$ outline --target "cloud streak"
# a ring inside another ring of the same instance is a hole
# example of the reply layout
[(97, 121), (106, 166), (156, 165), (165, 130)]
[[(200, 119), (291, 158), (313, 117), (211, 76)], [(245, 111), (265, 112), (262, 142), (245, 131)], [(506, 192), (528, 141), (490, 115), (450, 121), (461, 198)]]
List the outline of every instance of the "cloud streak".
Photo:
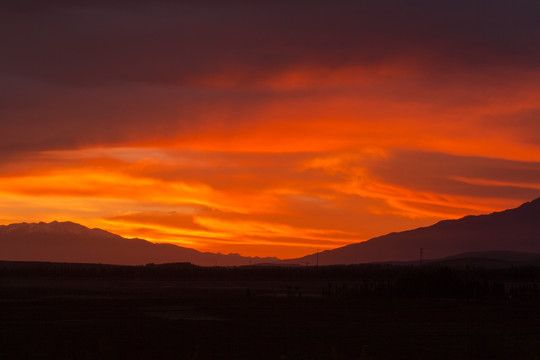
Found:
[(367, 239), (386, 231), (390, 223), (395, 231), (428, 224), (440, 219), (487, 212), (515, 205), (525, 198), (534, 198), (540, 189), (540, 163), (460, 156), (439, 153), (404, 150), (367, 149), (361, 152), (278, 153), (205, 152), (142, 148), (102, 149), (46, 152), (34, 159), (35, 164), (46, 163), (41, 167), (34, 167), (29, 159), (25, 162), (27, 167), (14, 174), (5, 169), (1, 179), (3, 199), (0, 209), (7, 212), (14, 202), (29, 213), (58, 216), (105, 228), (129, 237), (144, 237), (157, 242), (171, 242), (210, 251), (251, 253), (260, 255), (299, 256), (315, 249), (328, 249)]

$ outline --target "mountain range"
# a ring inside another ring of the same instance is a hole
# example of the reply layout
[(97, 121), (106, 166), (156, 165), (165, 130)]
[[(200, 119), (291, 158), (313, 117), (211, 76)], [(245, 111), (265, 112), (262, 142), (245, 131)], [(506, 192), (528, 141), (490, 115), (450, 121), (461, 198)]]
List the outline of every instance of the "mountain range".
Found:
[(371, 239), (367, 241), (353, 244), (296, 259), (286, 260), (291, 263), (304, 263), (325, 265), (336, 264), (348, 264), (378, 262), (387, 262), (420, 260), (420, 251), (424, 259), (437, 259), (463, 253), (502, 251), (540, 253), (540, 198), (523, 204), (517, 208), (493, 213), (486, 215), (468, 216), (454, 220), (443, 220), (431, 226), (396, 233), (392, 233)]
[(54, 221), (50, 223), (20, 223), (0, 226), (0, 260), (21, 261), (35, 261), (97, 263), (127, 265), (135, 265), (153, 263), (191, 262), (196, 265), (209, 266), (233, 266), (273, 262), (277, 262), (277, 258), (244, 257), (237, 254), (226, 254), (203, 252), (193, 249), (170, 244), (157, 244), (141, 239), (128, 239), (100, 229), (90, 229), (84, 226), (71, 222), (60, 222)]
[(96, 263), (135, 265), (150, 263), (188, 262), (204, 266), (235, 266), (253, 264), (317, 264), (322, 265), (385, 262), (419, 261), (421, 256), (425, 259), (445, 258), (464, 253), (489, 254), (496, 252), (540, 253), (540, 197), (517, 208), (485, 215), (468, 216), (455, 220), (443, 220), (431, 226), (381, 236), (362, 242), (294, 259), (281, 260), (274, 258), (245, 257), (237, 254), (216, 254), (170, 244), (157, 244), (141, 239), (128, 239), (100, 229), (91, 229), (72, 222), (30, 223), (20, 223), (0, 226), (0, 260)]

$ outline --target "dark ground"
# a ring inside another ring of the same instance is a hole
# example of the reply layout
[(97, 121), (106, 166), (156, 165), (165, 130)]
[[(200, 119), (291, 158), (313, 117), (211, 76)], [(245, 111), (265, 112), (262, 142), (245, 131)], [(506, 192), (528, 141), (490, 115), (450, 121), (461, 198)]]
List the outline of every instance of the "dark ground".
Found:
[(540, 307), (539, 290), (540, 268), (455, 270), (437, 267), (371, 266), (276, 269), (264, 268), (196, 268), (184, 264), (167, 266), (117, 267), (82, 265), (0, 263), (0, 359), (540, 359)]

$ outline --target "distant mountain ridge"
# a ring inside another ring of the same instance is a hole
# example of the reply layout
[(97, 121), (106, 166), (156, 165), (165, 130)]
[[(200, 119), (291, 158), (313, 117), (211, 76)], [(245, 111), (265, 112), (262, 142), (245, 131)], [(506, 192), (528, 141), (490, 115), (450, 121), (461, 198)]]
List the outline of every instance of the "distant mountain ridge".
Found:
[[(514, 266), (540, 266), (540, 253), (505, 251), (482, 251), (480, 252), (472, 252), (462, 253), (442, 258), (430, 259), (423, 260), (422, 264), (458, 268), (506, 268)], [(384, 264), (401, 266), (420, 265), (420, 259), (409, 261), (374, 262), (369, 264)]]
[(127, 265), (137, 265), (151, 263), (190, 262), (197, 265), (208, 266), (235, 266), (262, 263), (275, 262), (277, 258), (244, 257), (237, 254), (218, 254), (198, 251), (194, 249), (168, 244), (156, 244), (140, 239), (128, 239), (112, 233), (97, 228), (91, 229), (76, 223), (54, 221), (50, 223), (41, 222), (37, 223), (21, 223), (6, 225), (0, 225), (0, 260), (19, 261), (38, 261), (61, 262), (96, 263)]
[(216, 254), (170, 244), (155, 244), (142, 239), (128, 239), (100, 229), (91, 229), (73, 222), (27, 223), (0, 225), (0, 260), (96, 263), (127, 265), (136, 265), (150, 263), (190, 262), (196, 265), (209, 266), (232, 266), (266, 264), (291, 265), (295, 264), (326, 265), (369, 263), (378, 262), (410, 262), (419, 260), (422, 247), (424, 260), (448, 258), (450, 262), (452, 256), (470, 253), (477, 256), (494, 258), (495, 252), (510, 253), (540, 253), (540, 197), (517, 208), (485, 215), (468, 216), (455, 220), (443, 220), (431, 226), (380, 236), (367, 241), (329, 250), (295, 259), (280, 260), (276, 258), (243, 257), (237, 254)]
[(487, 215), (468, 216), (454, 220), (444, 220), (430, 226), (396, 233), (391, 233), (362, 242), (295, 259), (285, 260), (289, 263), (306, 263), (323, 265), (405, 261), (419, 260), (421, 247), (425, 259), (437, 259), (470, 252), (507, 251), (533, 253), (540, 253), (540, 198), (523, 204), (517, 208), (494, 213)]

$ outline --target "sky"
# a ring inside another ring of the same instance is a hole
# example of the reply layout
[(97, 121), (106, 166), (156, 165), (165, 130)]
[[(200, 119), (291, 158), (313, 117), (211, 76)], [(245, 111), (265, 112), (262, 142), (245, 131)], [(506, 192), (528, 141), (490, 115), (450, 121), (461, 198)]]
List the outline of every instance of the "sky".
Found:
[(513, 208), (540, 195), (540, 4), (536, 1), (427, 1), (368, 0), (306, 1), (141, 1), (23, 0), (0, 5), (0, 223), (51, 221), (72, 221), (125, 236), (175, 244), (203, 251), (292, 258), (363, 241), (378, 235), (430, 225), (440, 220)]

